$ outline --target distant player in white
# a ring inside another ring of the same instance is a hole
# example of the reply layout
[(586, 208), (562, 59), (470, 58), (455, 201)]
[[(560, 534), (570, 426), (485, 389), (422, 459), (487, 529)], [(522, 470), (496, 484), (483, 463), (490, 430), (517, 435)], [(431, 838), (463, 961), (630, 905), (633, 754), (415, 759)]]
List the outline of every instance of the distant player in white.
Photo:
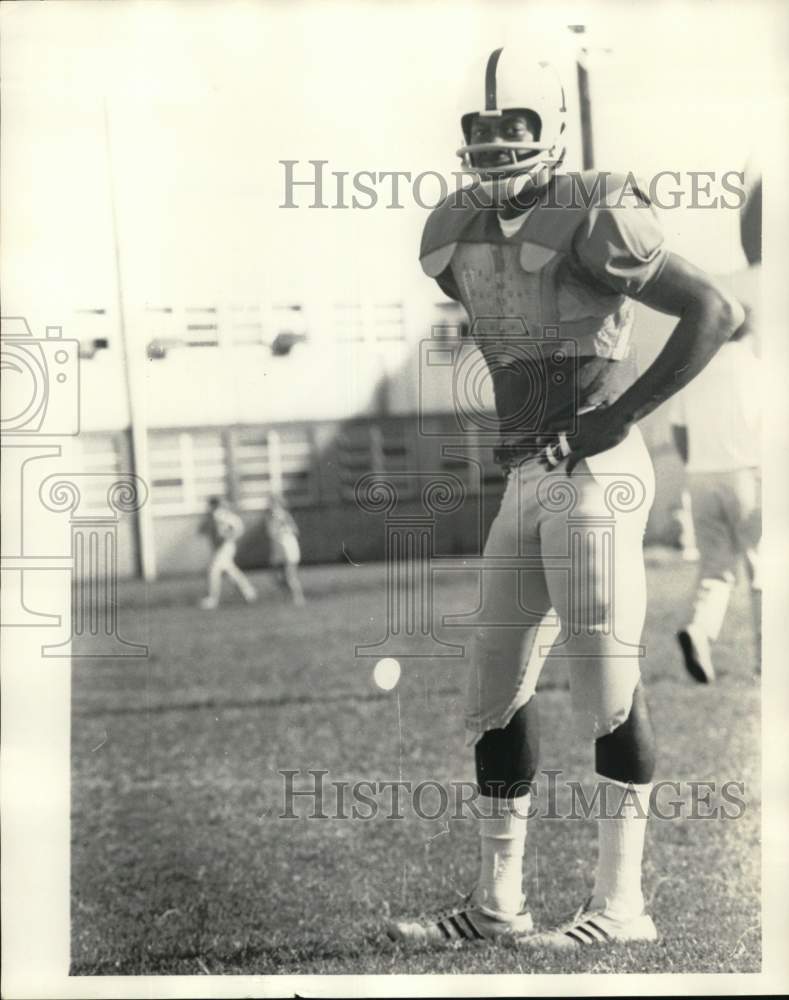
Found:
[(301, 555), (298, 526), (279, 495), (273, 494), (264, 511), (265, 524), (270, 544), (270, 562), (277, 572), (277, 579), (280, 586), (288, 592), (294, 604), (300, 606), (305, 603), (303, 591), (298, 574)]
[(761, 361), (753, 354), (751, 329), (746, 322), (712, 360), (702, 373), (672, 400), (670, 415), (676, 447), (686, 465), (696, 541), (700, 556), (697, 589), (690, 622), (677, 634), (688, 673), (701, 684), (714, 681), (715, 673), (709, 644), (718, 639), (739, 565), (744, 563), (750, 588), (754, 635), (755, 670), (760, 671), (761, 649), (761, 586), (759, 574), (759, 548), (761, 536), (760, 440), (761, 436)]
[[(485, 560), (529, 559), (523, 570), (483, 570), (481, 616), (490, 624), (477, 628), (471, 655), (466, 722), (475, 755), (480, 811), (480, 872), (465, 902), (429, 917), (393, 919), (386, 931), (396, 941), (443, 944), (510, 937), (518, 943), (567, 949), (657, 938), (656, 927), (643, 905), (641, 867), (656, 747), (637, 654), (647, 604), (642, 539), (654, 487), (651, 463), (636, 423), (694, 378), (744, 319), (740, 305), (705, 273), (669, 251), (649, 200), (617, 174), (561, 174), (566, 110), (562, 85), (550, 66), (505, 48), (491, 53), (462, 112), (462, 158), (480, 180), (458, 203), (454, 193), (427, 218), (420, 257), (424, 271), (468, 311), (472, 335), (491, 374), (500, 432), (494, 455), (508, 472), (507, 486), (485, 545)], [(572, 709), (577, 730), (593, 749), (598, 791), (610, 817), (598, 819), (598, 854), (592, 894), (566, 925), (534, 935), (523, 895), (522, 870), (531, 784), (538, 769), (539, 726), (536, 684), (541, 665), (538, 632), (554, 608), (561, 626), (561, 656), (569, 661)], [(632, 298), (679, 320), (653, 365), (639, 375), (631, 349)], [(633, 503), (611, 508), (610, 486), (618, 479), (633, 485)], [(583, 520), (586, 533), (581, 549), (567, 553), (571, 518)], [(609, 548), (603, 522), (614, 517), (614, 545)], [(567, 366), (567, 351), (573, 347), (574, 369)]]
[(237, 548), (237, 541), (243, 533), (244, 528), (242, 520), (227, 504), (223, 499), (215, 497), (209, 500), (209, 509), (199, 529), (200, 533), (207, 535), (213, 547), (213, 554), (208, 573), (208, 594), (201, 602), (201, 607), (206, 610), (216, 609), (220, 600), (223, 575), (227, 575), (238, 588), (247, 603), (253, 603), (257, 597), (257, 591), (237, 565), (235, 559)]

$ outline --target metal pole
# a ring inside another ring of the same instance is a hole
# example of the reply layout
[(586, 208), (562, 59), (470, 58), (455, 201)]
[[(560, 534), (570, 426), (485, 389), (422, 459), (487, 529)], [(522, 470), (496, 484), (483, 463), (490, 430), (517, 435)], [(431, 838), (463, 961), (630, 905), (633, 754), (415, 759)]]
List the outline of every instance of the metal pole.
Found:
[(591, 101), (589, 75), (584, 58), (586, 50), (582, 50), (582, 54), (577, 61), (577, 76), (581, 125), (582, 149), (582, 163), (584, 171), (590, 169), (594, 166), (594, 156)]
[[(586, 46), (581, 46), (576, 57), (577, 84), (578, 88), (582, 147), (582, 167), (585, 171), (594, 167), (594, 158), (591, 101), (589, 73), (587, 66), (587, 58), (589, 50)], [(580, 24), (572, 24), (567, 27), (572, 33), (581, 36), (586, 34), (586, 25)]]
[(141, 506), (137, 512), (137, 523), (139, 542), (139, 566), (143, 579), (150, 581), (157, 579), (152, 512), (150, 502), (150, 484), (144, 400), (140, 392), (142, 385), (138, 377), (138, 363), (137, 354), (128, 342), (118, 228), (115, 179), (113, 167), (108, 103), (105, 97), (103, 104), (104, 123), (110, 199), (112, 236), (113, 240), (119, 330), (131, 433), (131, 472), (141, 477), (149, 489), (149, 501)]

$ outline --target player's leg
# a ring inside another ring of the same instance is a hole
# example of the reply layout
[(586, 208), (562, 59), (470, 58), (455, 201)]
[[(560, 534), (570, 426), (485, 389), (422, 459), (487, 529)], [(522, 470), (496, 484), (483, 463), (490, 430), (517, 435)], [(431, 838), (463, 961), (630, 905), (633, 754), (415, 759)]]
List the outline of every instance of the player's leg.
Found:
[[(566, 927), (536, 937), (533, 943), (566, 948), (613, 939), (654, 939), (656, 933), (652, 919), (644, 914), (641, 872), (651, 786), (655, 764), (655, 742), (640, 677), (640, 642), (646, 607), (646, 585), (642, 546), (643, 534), (653, 495), (651, 467), (640, 436), (580, 465), (565, 484), (575, 495), (571, 520), (545, 512), (541, 529), (548, 590), (561, 621), (561, 632), (552, 654), (568, 659), (573, 713), (580, 734), (594, 744), (597, 787), (590, 801), (598, 803), (598, 855), (592, 899)], [(629, 470), (620, 479), (633, 498), (617, 511), (617, 468)], [(560, 565), (562, 552), (570, 555), (569, 573)]]
[(531, 786), (538, 767), (539, 753), (539, 716), (536, 696), (532, 696), (526, 704), (517, 709), (510, 721), (502, 728), (488, 730), (475, 746), (475, 760), (479, 799), (480, 868), (473, 900), (493, 912), (510, 916), (518, 914), (524, 907), (522, 874)]
[[(538, 566), (525, 570), (486, 567), (483, 559), (481, 574), (481, 602), (478, 614), (479, 623), (470, 646), (467, 723), (474, 746), (479, 794), (475, 804), (479, 810), (480, 864), (476, 887), (464, 905), (426, 920), (396, 922), (389, 927), (389, 935), (398, 941), (447, 941), (525, 933), (531, 929), (531, 918), (523, 909), (522, 866), (526, 835), (530, 785), (536, 771), (538, 751), (537, 707), (534, 695), (543, 658), (540, 650), (551, 641), (556, 630), (544, 622), (550, 606), (542, 572)], [(486, 543), (485, 557), (539, 555), (537, 536), (526, 538), (520, 520), (523, 513), (519, 502), (522, 492), (513, 473)]]
[[(638, 575), (643, 574), (643, 561), (632, 557), (633, 544), (616, 546), (624, 550), (613, 564), (627, 582), (627, 596), (616, 605), (607, 605), (606, 584), (600, 580), (600, 566), (593, 567), (599, 589), (590, 605), (599, 609), (599, 614), (571, 619), (572, 603), (561, 591), (567, 586), (559, 583), (551, 592), (564, 625), (558, 653), (569, 659), (573, 713), (582, 736), (594, 742), (597, 788), (591, 801), (598, 800), (598, 861), (591, 907), (623, 922), (637, 921), (644, 909), (641, 885), (641, 867), (655, 756), (655, 744), (644, 693), (639, 681), (639, 659), (637, 650), (645, 609), (644, 589)], [(590, 585), (584, 578), (589, 564), (581, 572), (580, 589)], [(624, 588), (613, 581), (615, 591)], [(599, 529), (591, 529), (592, 537)]]
[[(531, 786), (539, 763), (539, 716), (535, 693), (545, 654), (557, 632), (549, 613), (551, 604), (540, 560), (540, 544), (534, 515), (536, 462), (527, 462), (512, 472), (502, 503), (486, 542), (481, 579), (480, 625), (475, 632), (471, 648), (467, 711), (467, 724), (475, 746), (476, 777), (479, 788), (481, 863), (474, 899), (495, 913), (514, 915), (522, 908), (522, 869)], [(496, 558), (512, 559), (514, 568), (497, 568)]]
[(289, 533), (282, 538), (282, 547), (284, 559), (283, 568), (283, 574), (284, 584), (294, 603), (299, 606), (305, 603), (304, 596), (298, 574), (298, 567), (301, 555), (299, 543), (295, 534)]
[[(386, 931), (391, 939), (406, 944), (447, 944), (528, 934), (533, 928), (523, 892), (523, 860), (526, 842), (531, 783), (537, 768), (539, 748), (537, 700), (526, 690), (536, 684), (536, 677), (525, 678), (526, 671), (520, 669), (520, 689), (514, 700), (516, 704), (508, 721), (486, 730), (475, 745), (475, 760), (479, 794), (475, 800), (480, 848), (478, 874), (473, 889), (463, 903), (424, 918), (393, 921)], [(530, 638), (524, 643), (536, 653), (535, 637), (540, 628), (535, 625), (527, 630)], [(517, 658), (523, 651), (523, 642), (510, 654)], [(473, 650), (479, 655), (480, 645), (476, 642)]]
[(277, 561), (272, 563), (272, 568), (274, 572), (274, 581), (278, 589), (292, 596), (291, 593), (287, 573), (287, 565), (283, 560), (281, 555), (277, 557)]
[[(480, 866), (473, 899), (492, 912), (511, 917), (523, 909), (522, 871), (532, 784), (539, 764), (539, 714), (535, 689), (544, 658), (540, 647), (550, 645), (554, 632), (550, 624), (541, 625), (542, 618), (548, 610), (547, 592), (541, 582), (526, 595), (527, 606), (535, 621), (525, 628), (487, 626), (477, 632), (472, 648), (473, 661), (469, 697), (472, 737), (476, 736), (474, 729), (485, 727), (474, 747), (479, 806)], [(490, 609), (489, 614), (501, 614), (510, 604), (508, 595)], [(493, 582), (488, 600), (495, 601), (497, 584)], [(507, 586), (502, 579), (498, 586)]]
[(692, 677), (700, 683), (708, 683), (714, 680), (715, 672), (709, 645), (717, 640), (726, 613), (735, 576), (735, 568), (739, 558), (727, 511), (729, 491), (725, 474), (696, 473), (690, 475), (689, 484), (697, 543), (700, 557), (696, 589), (690, 620), (677, 636), (683, 655), (686, 668)]
[(679, 540), (682, 557), (684, 561), (697, 562), (699, 557), (693, 520), (692, 503), (689, 490), (685, 487), (681, 494), (679, 507), (675, 511), (674, 515), (679, 527)]
[(224, 548), (226, 543), (222, 544), (214, 552), (208, 571), (208, 595), (202, 600), (201, 605), (203, 608), (209, 610), (217, 607), (221, 596), (222, 576), (225, 570), (225, 560)]
[(626, 720), (609, 734), (598, 738), (595, 743), (595, 768), (605, 800), (606, 816), (598, 820), (598, 855), (593, 894), (588, 909), (603, 912), (626, 923), (638, 922), (644, 911), (644, 901), (641, 882), (642, 861), (649, 809), (649, 803), (656, 760), (655, 740), (643, 687), (639, 683), (633, 693), (631, 709)]
[(283, 573), (285, 585), (294, 603), (298, 606), (304, 605), (305, 601), (303, 591), (298, 574), (297, 564), (288, 562), (283, 567)]
[(247, 603), (251, 603), (255, 601), (257, 597), (257, 591), (235, 562), (236, 548), (236, 543), (231, 541), (226, 543), (227, 547), (224, 557), (223, 570), (239, 590)]

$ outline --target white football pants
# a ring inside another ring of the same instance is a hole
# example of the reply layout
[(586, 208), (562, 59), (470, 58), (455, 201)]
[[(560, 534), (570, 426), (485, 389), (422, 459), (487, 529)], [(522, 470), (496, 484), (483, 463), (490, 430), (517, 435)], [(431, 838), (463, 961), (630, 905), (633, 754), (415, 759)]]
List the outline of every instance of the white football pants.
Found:
[(593, 740), (611, 732), (627, 719), (640, 675), (641, 637), (646, 607), (643, 536), (655, 491), (652, 464), (640, 433), (635, 426), (620, 445), (579, 463), (570, 477), (563, 464), (547, 472), (534, 458), (511, 470), (499, 511), (491, 527), (482, 559), (482, 592), (471, 656), (466, 722), (472, 743), (488, 730), (506, 727), (515, 712), (533, 696), (546, 657), (568, 662), (573, 712), (579, 733)]

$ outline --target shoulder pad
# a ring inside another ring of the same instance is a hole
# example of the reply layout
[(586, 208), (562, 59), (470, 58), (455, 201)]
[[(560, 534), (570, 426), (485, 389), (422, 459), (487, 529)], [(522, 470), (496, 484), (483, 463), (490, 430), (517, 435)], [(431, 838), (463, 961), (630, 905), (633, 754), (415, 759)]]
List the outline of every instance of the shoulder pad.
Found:
[(588, 209), (599, 207), (634, 207), (636, 200), (650, 206), (651, 202), (645, 193), (638, 178), (631, 172), (626, 174), (614, 172), (588, 170), (575, 175), (576, 183), (579, 187), (579, 193), (589, 192), (589, 196), (586, 203)]
[(430, 213), (423, 231), (419, 256), (425, 266), (426, 259), (433, 254), (455, 244), (472, 229), (481, 228), (486, 212), (493, 208), (490, 197), (479, 184), (470, 188), (460, 189), (453, 192)]
[(633, 174), (616, 174), (603, 171), (589, 170), (556, 175), (525, 225), (511, 239), (506, 241), (498, 228), (489, 224), (490, 213), (494, 211), (490, 190), (482, 183), (453, 192), (429, 214), (423, 233), (419, 257), (424, 271), (431, 277), (437, 277), (446, 269), (459, 242), (520, 242), (535, 244), (557, 252), (567, 252), (576, 233), (585, 222), (589, 225), (600, 209), (615, 207), (634, 207), (637, 201), (649, 206), (649, 199), (642, 192)]

